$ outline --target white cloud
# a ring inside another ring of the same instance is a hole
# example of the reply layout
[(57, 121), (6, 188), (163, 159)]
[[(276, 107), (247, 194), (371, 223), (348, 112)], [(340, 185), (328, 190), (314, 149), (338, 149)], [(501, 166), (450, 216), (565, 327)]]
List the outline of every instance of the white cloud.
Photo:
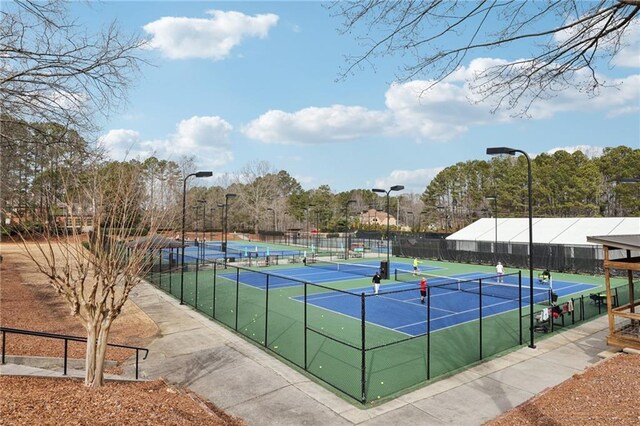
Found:
[(240, 12), (230, 11), (211, 10), (206, 12), (212, 17), (207, 19), (180, 17), (165, 17), (144, 25), (143, 29), (152, 36), (150, 46), (161, 51), (163, 55), (171, 59), (203, 58), (217, 60), (221, 60), (229, 56), (232, 49), (241, 43), (243, 39), (252, 37), (265, 38), (271, 28), (277, 24), (279, 17), (274, 14), (260, 14), (253, 16), (246, 15)]
[(136, 157), (140, 152), (140, 135), (137, 131), (125, 129), (112, 129), (106, 134), (100, 137), (98, 141), (99, 147), (107, 151), (111, 158), (120, 161), (124, 161), (132, 158), (131, 153), (134, 153), (133, 157)]
[(576, 145), (578, 146), (562, 147), (554, 148), (547, 151), (547, 154), (551, 155), (558, 151), (565, 151), (571, 154), (575, 152), (580, 151), (588, 157), (590, 158), (599, 157), (603, 154), (604, 148), (595, 146), (585, 145)]
[(362, 107), (352, 106), (334, 105), (326, 108), (312, 107), (303, 109), (294, 113), (289, 113), (278, 110), (271, 110), (249, 123), (243, 130), (248, 137), (266, 143), (289, 144), (317, 144), (347, 141), (377, 134), (389, 124), (389, 117), (387, 113), (378, 111), (372, 111)]
[(106, 135), (100, 138), (101, 145), (109, 151), (111, 157), (117, 160), (122, 160), (153, 155), (163, 158), (176, 161), (183, 156), (194, 156), (199, 166), (218, 167), (224, 165), (233, 160), (233, 155), (229, 138), (232, 127), (229, 123), (217, 116), (202, 117), (195, 116), (177, 123), (176, 132), (163, 139), (153, 140), (142, 140), (138, 132), (133, 130), (121, 129), (110, 130)]
[[(487, 58), (478, 58), (471, 61), (468, 67), (462, 67), (445, 80), (436, 84), (428, 80), (419, 80), (403, 83), (392, 83), (385, 94), (386, 110), (376, 111), (357, 106), (336, 105), (329, 107), (311, 107), (292, 112), (277, 110), (269, 111), (249, 123), (243, 130), (246, 136), (264, 143), (297, 144), (314, 144), (348, 142), (366, 137), (377, 136), (408, 137), (420, 142), (424, 140), (445, 141), (455, 139), (472, 128), (490, 124), (513, 122), (520, 119), (511, 116), (511, 110), (491, 111), (496, 102), (495, 97), (489, 96), (481, 102), (478, 94), (474, 93), (469, 84), (472, 79), (489, 67), (506, 63), (503, 59)], [(555, 93), (553, 97), (536, 100), (527, 113), (531, 119), (546, 119), (563, 112), (588, 111), (602, 111), (610, 117), (637, 112), (640, 101), (640, 73), (619, 79), (611, 79), (598, 75), (598, 80), (608, 84), (597, 89), (596, 97), (575, 86)], [(575, 73), (575, 81), (583, 81), (587, 71)]]
[(387, 189), (395, 185), (405, 185), (404, 193), (409, 193), (422, 194), (431, 181), (445, 167), (438, 167), (436, 168), (430, 168), (410, 170), (395, 170), (391, 172), (389, 176), (379, 178), (375, 180), (374, 187)]

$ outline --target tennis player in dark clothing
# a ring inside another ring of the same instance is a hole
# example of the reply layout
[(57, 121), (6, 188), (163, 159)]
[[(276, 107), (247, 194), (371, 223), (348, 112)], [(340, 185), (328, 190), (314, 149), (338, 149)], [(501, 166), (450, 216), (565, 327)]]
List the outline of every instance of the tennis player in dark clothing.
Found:
[(376, 272), (372, 279), (373, 286), (374, 290), (374, 294), (378, 294), (380, 284), (381, 280), (381, 276), (379, 271), (376, 271)]
[(427, 293), (427, 282), (425, 277), (422, 277), (421, 281), (420, 282), (420, 287), (421, 303), (424, 304)]

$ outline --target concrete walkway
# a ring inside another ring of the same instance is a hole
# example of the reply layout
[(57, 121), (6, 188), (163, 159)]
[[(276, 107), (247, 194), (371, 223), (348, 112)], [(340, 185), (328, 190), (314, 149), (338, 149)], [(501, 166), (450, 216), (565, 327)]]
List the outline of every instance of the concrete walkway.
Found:
[[(231, 414), (242, 418), (251, 425), (479, 425), (522, 403), (545, 389), (556, 385), (601, 360), (600, 353), (606, 350), (607, 318), (603, 317), (537, 342), (537, 349), (523, 348), (498, 359), (492, 360), (376, 407), (363, 409), (339, 397), (259, 348), (186, 306), (181, 306), (175, 299), (147, 284), (141, 284), (134, 289), (130, 298), (159, 326), (161, 335), (149, 347), (149, 357), (141, 363), (142, 377), (151, 378), (163, 377), (169, 381), (189, 388)], [(133, 376), (132, 365), (126, 367), (127, 375)], [(1, 374), (9, 374), (5, 365)]]

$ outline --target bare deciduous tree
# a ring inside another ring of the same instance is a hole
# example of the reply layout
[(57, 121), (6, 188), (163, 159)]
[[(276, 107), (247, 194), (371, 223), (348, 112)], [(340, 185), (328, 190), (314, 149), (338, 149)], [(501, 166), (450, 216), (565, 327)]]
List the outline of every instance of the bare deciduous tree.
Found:
[[(73, 315), (78, 317), (86, 328), (87, 340), (85, 385), (92, 387), (103, 386), (106, 349), (110, 328), (120, 313), (133, 287), (141, 281), (153, 263), (152, 252), (158, 247), (161, 237), (155, 234), (159, 225), (165, 221), (166, 209), (141, 208), (145, 190), (144, 183), (144, 168), (139, 162), (93, 165), (83, 173), (73, 170), (60, 175), (63, 184), (62, 195), (50, 193), (49, 205), (57, 204), (62, 213), (53, 221), (38, 218), (42, 228), (41, 233), (36, 233), (31, 227), (19, 234), (19, 240), (28, 256), (67, 303)], [(92, 230), (87, 238), (86, 230), (88, 226)], [(127, 243), (132, 237), (136, 241)]]
[(431, 1), (389, 0), (365, 1), (340, 1), (332, 3), (330, 9), (345, 19), (343, 33), (358, 33), (360, 25), (365, 29), (358, 39), (365, 50), (360, 54), (347, 58), (347, 67), (342, 74), (343, 78), (366, 64), (373, 64), (376, 59), (390, 55), (398, 55), (408, 58), (397, 79), (407, 81), (417, 78), (429, 78), (432, 85), (442, 81), (464, 65), (470, 54), (486, 55), (489, 49), (519, 46), (524, 42), (535, 47), (529, 58), (508, 60), (495, 60), (485, 68), (477, 71), (471, 85), (481, 101), (491, 97), (495, 109), (505, 107), (525, 115), (533, 102), (571, 86), (595, 94), (605, 83), (595, 69), (610, 60), (624, 48), (624, 36), (636, 26), (640, 10), (640, 0), (560, 1), (528, 1), (516, 0), (498, 1), (436, 0)]
[(2, 114), (0, 124), (18, 120), (29, 123), (54, 122), (66, 127), (73, 127), (78, 130), (95, 128), (91, 117), (96, 113), (106, 114), (125, 100), (126, 90), (140, 63), (139, 50), (145, 43), (140, 37), (122, 34), (116, 25), (112, 24), (96, 34), (89, 34), (84, 27), (68, 16), (65, 3), (60, 0), (37, 1), (27, 0), (16, 0), (10, 3), (6, 2), (0, 11), (0, 98)]

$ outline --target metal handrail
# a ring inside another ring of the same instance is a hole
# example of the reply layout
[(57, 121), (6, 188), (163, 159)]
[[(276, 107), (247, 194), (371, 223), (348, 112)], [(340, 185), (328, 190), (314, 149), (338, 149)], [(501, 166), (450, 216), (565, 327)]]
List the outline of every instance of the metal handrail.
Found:
[[(5, 327), (0, 327), (0, 331), (2, 334), (2, 350), (1, 359), (3, 366), (5, 363), (5, 354), (6, 346), (5, 342), (7, 333), (27, 335), (64, 340), (64, 368), (63, 375), (67, 375), (67, 365), (68, 341), (88, 342), (86, 337), (66, 335), (28, 330)], [(138, 380), (139, 372), (139, 352), (144, 350), (144, 355), (143, 360), (147, 358), (149, 350), (145, 348), (119, 344), (107, 343), (108, 346), (129, 349), (134, 349), (136, 352), (135, 379)]]

